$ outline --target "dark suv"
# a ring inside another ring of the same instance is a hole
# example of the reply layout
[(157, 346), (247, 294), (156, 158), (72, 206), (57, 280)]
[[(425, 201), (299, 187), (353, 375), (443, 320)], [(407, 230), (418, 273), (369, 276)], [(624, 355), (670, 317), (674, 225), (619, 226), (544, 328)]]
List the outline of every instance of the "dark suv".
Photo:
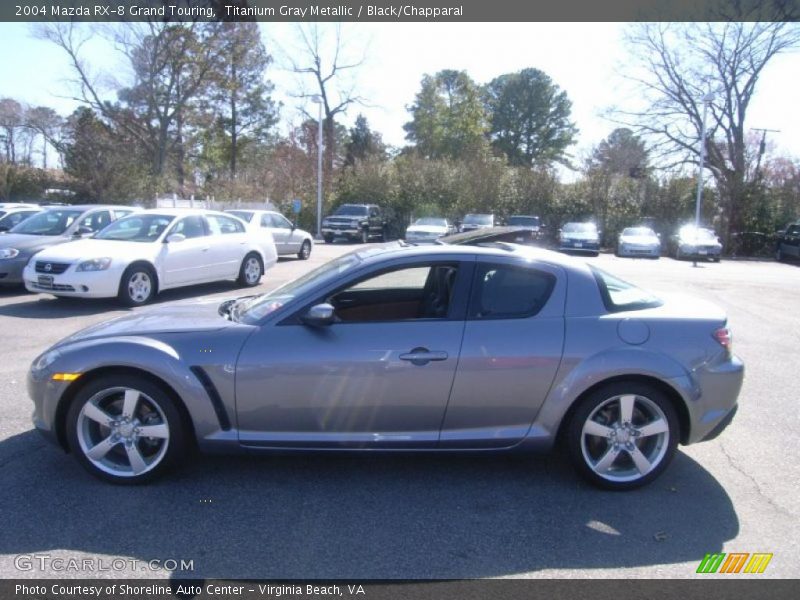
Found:
[(370, 204), (343, 204), (336, 209), (333, 214), (324, 218), (322, 222), (321, 232), (325, 242), (332, 243), (335, 237), (342, 236), (352, 240), (360, 240), (363, 244), (375, 238), (384, 241), (386, 224), (383, 212), (379, 206)]
[(776, 246), (776, 252), (775, 256), (778, 261), (782, 261), (790, 257), (796, 259), (800, 259), (800, 220), (790, 224), (782, 231), (778, 232), (778, 236)]

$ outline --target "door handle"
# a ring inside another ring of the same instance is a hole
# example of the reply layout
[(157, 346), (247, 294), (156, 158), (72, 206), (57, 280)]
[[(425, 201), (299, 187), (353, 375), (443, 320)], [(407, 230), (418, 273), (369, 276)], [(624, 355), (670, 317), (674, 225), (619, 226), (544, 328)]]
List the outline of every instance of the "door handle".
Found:
[(442, 361), (448, 358), (447, 352), (443, 351), (429, 351), (428, 349), (420, 347), (421, 348), (414, 348), (411, 352), (402, 354), (398, 357), (402, 360), (408, 361), (417, 366), (423, 366), (432, 361)]

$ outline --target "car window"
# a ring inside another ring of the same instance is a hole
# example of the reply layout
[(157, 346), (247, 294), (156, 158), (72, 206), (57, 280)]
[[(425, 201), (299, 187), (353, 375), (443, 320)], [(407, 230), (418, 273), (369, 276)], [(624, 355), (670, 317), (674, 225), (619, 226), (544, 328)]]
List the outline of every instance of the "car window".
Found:
[(134, 210), (128, 209), (116, 209), (114, 210), (115, 216), (115, 218), (118, 219), (128, 215), (133, 214)]
[(362, 280), (339, 291), (331, 296), (328, 301), (334, 306), (337, 319), (342, 322), (361, 322), (394, 321), (422, 319), (443, 319), (448, 317), (452, 305), (458, 266), (451, 264), (422, 265), (399, 267)]
[(172, 216), (149, 213), (140, 213), (117, 220), (95, 236), (95, 239), (138, 242), (144, 243), (157, 241), (162, 234), (174, 219)]
[(612, 312), (638, 310), (660, 306), (662, 302), (658, 297), (636, 286), (592, 266), (591, 269), (598, 284), (606, 309)]
[(12, 233), (49, 236), (62, 235), (73, 222), (82, 215), (84, 211), (73, 209), (66, 210), (56, 209), (44, 211), (25, 220), (12, 229)]
[(211, 234), (214, 235), (223, 235), (239, 233), (243, 233), (245, 229), (244, 225), (236, 219), (221, 215), (207, 215), (207, 220)]
[(794, 225), (789, 227), (786, 233), (786, 235), (794, 235), (798, 234), (799, 231), (800, 233), (800, 226), (796, 225)]
[(248, 223), (251, 222), (255, 213), (251, 211), (230, 210), (225, 212), (227, 212), (239, 218)]
[(473, 292), (468, 315), (473, 319), (504, 319), (525, 318), (535, 315), (543, 308), (550, 296), (555, 283), (555, 278), (552, 274), (526, 267), (494, 264), (483, 264), (478, 266), (473, 285)]
[(82, 219), (78, 227), (86, 227), (94, 231), (98, 231), (102, 229), (111, 222), (111, 218), (110, 211), (99, 211), (86, 216)]
[(202, 237), (208, 235), (205, 225), (203, 217), (199, 216), (187, 216), (180, 220), (175, 226), (171, 233), (174, 234), (179, 233), (184, 235), (188, 239)]

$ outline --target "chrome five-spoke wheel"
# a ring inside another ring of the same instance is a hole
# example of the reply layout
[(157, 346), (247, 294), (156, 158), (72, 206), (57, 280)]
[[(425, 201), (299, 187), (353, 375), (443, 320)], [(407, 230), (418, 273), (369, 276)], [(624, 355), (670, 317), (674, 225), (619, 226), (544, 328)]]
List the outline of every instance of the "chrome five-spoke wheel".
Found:
[(571, 452), (582, 474), (594, 483), (610, 489), (625, 489), (641, 485), (656, 477), (666, 466), (674, 453), (677, 443), (677, 422), (675, 412), (669, 400), (657, 389), (638, 384), (614, 384), (588, 397), (575, 413), (571, 427)]
[(148, 380), (122, 376), (114, 379), (110, 376), (91, 383), (82, 389), (71, 406), (68, 418), (68, 440), (72, 450), (87, 469), (102, 478), (120, 483), (132, 483), (147, 480), (173, 459), (183, 442), (179, 416), (169, 396), (158, 386)]

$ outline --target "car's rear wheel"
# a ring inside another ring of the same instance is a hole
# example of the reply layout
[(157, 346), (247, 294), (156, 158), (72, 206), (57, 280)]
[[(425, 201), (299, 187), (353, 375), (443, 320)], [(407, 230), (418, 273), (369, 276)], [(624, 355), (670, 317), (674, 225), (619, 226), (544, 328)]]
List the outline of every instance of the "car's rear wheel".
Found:
[(329, 244), (334, 242), (334, 236), (332, 235), (325, 235), (324, 237), (324, 241)]
[(139, 306), (144, 305), (151, 301), (155, 295), (157, 290), (156, 275), (152, 268), (146, 265), (132, 265), (126, 269), (121, 278), (118, 293), (118, 299), (124, 304), (128, 306)]
[(305, 240), (302, 244), (300, 250), (297, 255), (300, 260), (306, 260), (310, 257), (311, 251), (311, 243), (309, 240)]
[(240, 271), (237, 281), (242, 287), (253, 287), (258, 285), (260, 281), (264, 271), (261, 259), (256, 253), (249, 253), (244, 259), (240, 267)]
[(186, 438), (180, 415), (174, 402), (165, 389), (150, 380), (130, 375), (109, 375), (94, 380), (81, 389), (70, 406), (67, 416), (66, 429), (68, 445), (80, 464), (96, 477), (113, 483), (124, 484), (137, 484), (149, 481), (180, 461), (186, 448)]
[(624, 490), (636, 488), (654, 480), (665, 470), (675, 453), (679, 436), (679, 427), (675, 410), (668, 398), (655, 387), (635, 381), (623, 381), (601, 387), (584, 398), (574, 412), (567, 426), (567, 442), (571, 459), (577, 471), (592, 484), (611, 490)]

